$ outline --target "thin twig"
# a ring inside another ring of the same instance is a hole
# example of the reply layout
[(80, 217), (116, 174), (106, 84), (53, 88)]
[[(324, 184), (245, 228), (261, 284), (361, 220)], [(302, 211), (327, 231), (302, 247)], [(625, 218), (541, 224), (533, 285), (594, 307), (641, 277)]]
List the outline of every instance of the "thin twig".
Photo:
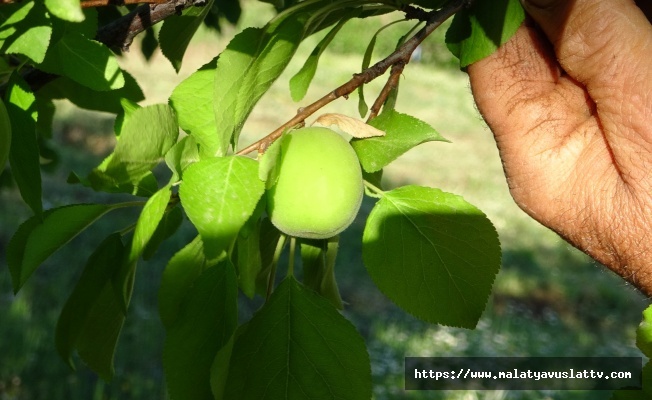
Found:
[(81, 0), (81, 8), (91, 8), (96, 7), (109, 6), (113, 5), (118, 6), (134, 4), (143, 3), (148, 3), (161, 4), (166, 2), (168, 0)]
[(288, 129), (303, 122), (310, 116), (331, 102), (343, 96), (347, 96), (360, 86), (370, 82), (382, 75), (392, 66), (400, 64), (407, 64), (412, 54), (419, 44), (445, 21), (456, 13), (470, 5), (474, 0), (453, 0), (440, 9), (431, 13), (426, 25), (389, 56), (361, 72), (353, 75), (350, 80), (324, 96), (315, 102), (303, 108), (291, 119), (266, 136), (237, 152), (238, 155), (243, 155), (254, 151), (263, 152)]
[(99, 29), (95, 39), (113, 49), (118, 49), (124, 51), (128, 50), (134, 38), (139, 34), (161, 21), (180, 12), (184, 9), (194, 6), (204, 6), (207, 0), (166, 0), (165, 2), (154, 4), (145, 4), (138, 7), (131, 12), (115, 20)]
[(398, 87), (400, 77), (403, 71), (406, 64), (405, 62), (400, 62), (392, 66), (389, 79), (383, 88), (370, 110), (370, 114), (366, 122), (368, 122), (375, 118), (379, 114), (380, 110), (385, 103), (391, 92)]

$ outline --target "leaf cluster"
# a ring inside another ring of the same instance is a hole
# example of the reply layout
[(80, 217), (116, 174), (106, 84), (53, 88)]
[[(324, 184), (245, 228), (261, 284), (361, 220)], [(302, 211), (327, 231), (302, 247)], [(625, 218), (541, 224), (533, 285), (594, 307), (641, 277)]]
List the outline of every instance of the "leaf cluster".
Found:
[[(266, 195), (276, 165), (273, 141), (328, 103), (360, 89), (360, 116), (370, 113), (364, 100), (363, 85), (391, 70), (387, 85), (371, 107), (369, 124), (386, 135), (350, 141), (365, 173), (366, 194), (377, 201), (367, 220), (362, 240), (364, 264), (379, 289), (406, 312), (429, 322), (473, 328), (482, 313), (500, 264), (500, 247), (495, 229), (484, 214), (459, 196), (432, 188), (409, 186), (383, 190), (382, 169), (411, 148), (427, 141), (446, 141), (431, 125), (396, 110), (400, 75), (414, 49), (447, 18), (456, 14), (447, 35), (448, 44), (464, 66), (491, 53), (512, 34), (524, 16), (516, 0), (480, 1), (471, 9), (467, 1), (343, 0), (270, 1), (279, 13), (263, 27), (245, 27), (218, 56), (177, 85), (166, 104), (142, 106), (143, 94), (134, 78), (120, 68), (113, 47), (96, 40), (101, 26), (123, 26), (105, 21), (107, 12), (80, 7), (80, 1), (31, 1), (0, 5), (0, 73), (4, 94), (0, 109), (0, 166), (8, 160), (13, 178), (34, 215), (21, 225), (9, 244), (7, 257), (16, 293), (48, 257), (107, 214), (127, 207), (141, 210), (131, 225), (118, 227), (92, 252), (61, 313), (56, 329), (56, 350), (73, 367), (76, 354), (105, 380), (114, 376), (113, 357), (128, 310), (139, 260), (146, 259), (187, 220), (196, 228), (197, 236), (170, 259), (160, 280), (159, 313), (167, 334), (163, 352), (167, 386), (172, 399), (371, 398), (371, 366), (362, 337), (340, 311), (347, 304), (338, 291), (335, 269), (339, 238), (315, 240), (287, 237), (271, 224), (265, 213)], [(257, 143), (239, 150), (240, 131), (254, 107), (292, 60), (303, 39), (324, 30), (325, 34), (290, 83), (289, 95), (298, 102), (307, 94), (321, 58), (337, 33), (351, 19), (369, 19), (394, 11), (420, 16), (397, 41), (396, 51), (372, 65), (376, 36), (372, 32), (361, 70), (349, 81), (314, 103)], [(44, 210), (42, 198), (39, 142), (51, 136), (54, 99), (66, 98), (80, 107), (116, 114), (114, 151), (89, 173), (70, 172), (69, 182), (97, 191), (132, 197), (112, 204), (71, 204)], [(146, 53), (158, 45), (178, 72), (190, 40), (203, 22), (215, 26), (222, 16), (234, 23), (240, 15), (240, 4), (233, 0), (164, 3), (180, 13), (166, 18), (157, 38), (141, 21), (135, 29), (145, 33)], [(265, 303), (249, 321), (238, 321), (239, 292), (251, 298), (259, 295)], [(134, 9), (114, 8), (116, 22), (137, 10), (157, 11), (155, 6)], [(50, 77), (36, 84), (31, 80), (35, 70)], [(245, 156), (254, 148), (266, 154), (258, 159)], [(503, 19), (484, 18), (489, 11)]]

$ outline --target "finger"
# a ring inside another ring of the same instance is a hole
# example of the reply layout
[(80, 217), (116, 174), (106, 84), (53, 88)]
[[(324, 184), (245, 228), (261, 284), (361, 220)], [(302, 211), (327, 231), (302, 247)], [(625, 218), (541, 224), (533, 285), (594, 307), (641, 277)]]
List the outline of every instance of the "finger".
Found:
[[(649, 148), (652, 136), (646, 120), (652, 109), (652, 96), (650, 92), (652, 76), (652, 28), (645, 15), (633, 0), (525, 0), (523, 4), (531, 17), (537, 22), (554, 46), (557, 58), (564, 71), (584, 86), (597, 107), (608, 141), (620, 141), (613, 147), (620, 148), (624, 144), (628, 154), (633, 150), (628, 144)], [(620, 155), (615, 153), (617, 160)]]

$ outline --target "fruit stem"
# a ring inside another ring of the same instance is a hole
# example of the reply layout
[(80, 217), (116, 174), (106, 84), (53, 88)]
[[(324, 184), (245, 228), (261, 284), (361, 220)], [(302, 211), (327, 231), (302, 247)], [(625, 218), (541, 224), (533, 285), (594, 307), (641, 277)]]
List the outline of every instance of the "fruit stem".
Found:
[(281, 254), (287, 239), (287, 236), (282, 234), (279, 239), (277, 243), (272, 262), (272, 265), (269, 277), (268, 278), (268, 284), (267, 289), (266, 300), (268, 300), (273, 292), (274, 286), (277, 267)]
[(379, 188), (369, 182), (365, 180), (362, 181), (369, 191), (367, 191), (367, 194), (372, 197), (381, 198), (383, 197), (385, 192)]
[(292, 277), (294, 276), (295, 250), (296, 250), (296, 238), (291, 236), (290, 241), (290, 250), (288, 268), (287, 276)]

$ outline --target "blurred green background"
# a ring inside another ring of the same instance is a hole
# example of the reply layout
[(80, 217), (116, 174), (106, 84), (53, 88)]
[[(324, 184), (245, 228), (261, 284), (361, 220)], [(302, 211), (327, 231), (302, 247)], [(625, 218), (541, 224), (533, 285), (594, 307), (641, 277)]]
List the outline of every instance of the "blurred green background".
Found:
[[(608, 392), (405, 392), (403, 388), (403, 357), (411, 356), (641, 356), (634, 345), (636, 328), (648, 301), (614, 275), (530, 219), (511, 202), (493, 139), (474, 107), (466, 75), (458, 70), (443, 43), (444, 30), (439, 30), (423, 45), (421, 61), (409, 64), (402, 77), (397, 109), (427, 121), (453, 143), (428, 143), (410, 151), (386, 169), (383, 182), (386, 189), (406, 184), (427, 185), (459, 194), (485, 212), (497, 227), (503, 247), (503, 264), (483, 316), (475, 331), (425, 324), (399, 310), (377, 290), (367, 275), (361, 259), (361, 234), (374, 201), (366, 200), (358, 219), (342, 236), (336, 271), (348, 317), (365, 338), (371, 355), (375, 399), (608, 399)], [(88, 256), (105, 235), (130, 223), (135, 215), (118, 211), (94, 226), (48, 260), (17, 295), (13, 296), (4, 254), (12, 234), (29, 213), (5, 173), (0, 191), (0, 334), (0, 400), (37, 399), (61, 400), (166, 399), (165, 384), (160, 361), (164, 332), (158, 319), (156, 297), (161, 271), (172, 254), (195, 236), (188, 223), (174, 237), (166, 242), (154, 259), (140, 263), (134, 296), (116, 357), (116, 377), (112, 383), (103, 382), (77, 361), (78, 371), (70, 371), (54, 350), (54, 330), (59, 313)], [(369, 21), (351, 20), (322, 58), (315, 80), (305, 100), (295, 104), (289, 97), (288, 79), (297, 72), (319, 38), (311, 38), (302, 46), (295, 60), (254, 111), (243, 132), (240, 145), (245, 145), (274, 130), (303, 106), (312, 102), (349, 79), (360, 67), (363, 52), (376, 29), (401, 16), (389, 15)], [(111, 198), (65, 182), (70, 171), (85, 173), (99, 163), (114, 146), (112, 115), (83, 111), (65, 102), (59, 102), (52, 144), (58, 161), (44, 164), (44, 203), (47, 209), (68, 203), (115, 201)], [(179, 75), (158, 52), (146, 63), (136, 45), (121, 60), (123, 67), (135, 76), (145, 91), (147, 104), (165, 102), (176, 84), (221, 51), (240, 26), (264, 24), (272, 9), (256, 2), (247, 2), (239, 27), (224, 26), (221, 37), (205, 30), (195, 37)], [(374, 59), (387, 55), (411, 23), (400, 23), (384, 31), (379, 38)], [(357, 94), (328, 106), (323, 112), (337, 112), (357, 117)], [(366, 87), (366, 99), (372, 102), (383, 83), (381, 78)], [(241, 309), (243, 319), (254, 312), (259, 303), (242, 300)]]

